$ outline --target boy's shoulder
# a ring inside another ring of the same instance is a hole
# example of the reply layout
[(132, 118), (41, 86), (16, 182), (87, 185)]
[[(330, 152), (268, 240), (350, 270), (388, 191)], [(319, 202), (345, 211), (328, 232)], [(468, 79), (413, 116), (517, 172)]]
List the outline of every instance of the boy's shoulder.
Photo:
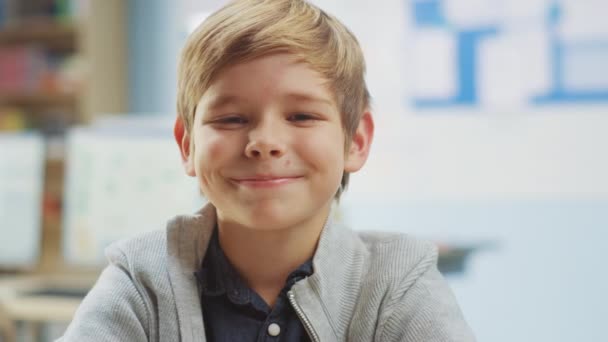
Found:
[(438, 253), (436, 245), (429, 241), (421, 239), (405, 233), (393, 232), (365, 231), (360, 231), (356, 233), (363, 245), (368, 256), (367, 269), (376, 273), (390, 275), (388, 281), (401, 281), (407, 277), (415, 277), (429, 268), (437, 264)]
[[(391, 263), (399, 263), (401, 267), (418, 263), (421, 259), (437, 259), (437, 247), (432, 243), (405, 233), (380, 231), (351, 231), (359, 242), (360, 251), (367, 255), (371, 263), (378, 262), (390, 266)], [(109, 261), (121, 261), (136, 262), (140, 259), (148, 265), (166, 258), (168, 250), (167, 241), (167, 235), (174, 231), (180, 235), (192, 235), (191, 232), (185, 232), (180, 225), (170, 224), (168, 226), (132, 237), (119, 240), (106, 247), (105, 254)], [(173, 221), (184, 218), (177, 216)], [(195, 236), (190, 236), (186, 239), (193, 239)]]
[(132, 274), (153, 267), (157, 268), (166, 263), (167, 237), (167, 232), (166, 228), (161, 228), (148, 232), (142, 233), (132, 237), (122, 239), (112, 243), (105, 250), (105, 255), (109, 262), (124, 268)]
[[(431, 242), (417, 238), (411, 235), (397, 232), (359, 231), (338, 228), (329, 241), (319, 244), (333, 249), (320, 253), (328, 257), (319, 261), (334, 269), (343, 261), (334, 260), (339, 255), (352, 261), (359, 259), (363, 274), (374, 275), (382, 275), (387, 284), (401, 282), (407, 278), (416, 278), (437, 263), (437, 247)], [(105, 253), (109, 262), (118, 266), (136, 278), (148, 278), (152, 274), (167, 274), (168, 268), (193, 269), (201, 256), (196, 246), (200, 244), (201, 228), (194, 230), (195, 224), (184, 224), (183, 220), (200, 220), (201, 216), (177, 216), (166, 227), (115, 242), (106, 249)], [(341, 244), (340, 252), (336, 254), (336, 244)], [(180, 254), (172, 256), (178, 249)], [(168, 259), (175, 261), (180, 265), (175, 264)]]
[(364, 231), (357, 231), (356, 234), (369, 252), (372, 258), (401, 257), (407, 257), (407, 259), (418, 259), (430, 256), (436, 255), (437, 251), (436, 245), (431, 242), (403, 232), (377, 231)]
[(164, 226), (160, 226), (156, 229), (114, 242), (105, 249), (105, 257), (110, 263), (121, 268), (135, 278), (141, 276), (146, 278), (155, 277), (165, 277), (172, 272), (193, 271), (199, 262), (201, 237), (210, 236), (210, 230), (214, 227), (209, 218), (209, 209), (204, 209), (195, 214), (178, 215), (168, 220)]
[(409, 284), (428, 271), (432, 271), (437, 263), (437, 247), (432, 243), (402, 232), (395, 232), (375, 230), (353, 230), (343, 222), (337, 222), (327, 227), (331, 230), (323, 234), (315, 258), (319, 266), (324, 269), (327, 277), (335, 278), (335, 274), (341, 270), (348, 269), (343, 277), (359, 282), (365, 287), (380, 289), (393, 289), (395, 284)]
[(197, 213), (193, 214), (184, 214), (176, 215), (154, 229), (147, 232), (138, 234), (134, 236), (118, 240), (109, 245), (105, 250), (105, 255), (110, 262), (126, 259), (133, 262), (139, 261), (151, 265), (161, 261), (166, 261), (167, 256), (179, 248), (184, 248), (184, 242), (189, 246), (186, 247), (194, 248), (199, 237), (200, 231), (212, 229), (213, 225), (208, 218), (210, 212), (206, 207)]

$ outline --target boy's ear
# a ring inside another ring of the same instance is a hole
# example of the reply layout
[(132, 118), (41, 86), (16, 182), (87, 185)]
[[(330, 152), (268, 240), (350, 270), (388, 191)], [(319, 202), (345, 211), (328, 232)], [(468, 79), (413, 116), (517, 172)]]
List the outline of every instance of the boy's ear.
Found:
[(351, 140), (349, 149), (346, 154), (344, 171), (350, 173), (355, 172), (362, 168), (368, 157), (374, 133), (374, 124), (371, 112), (366, 111), (361, 118), (357, 129)]
[(194, 177), (195, 176), (193, 156), (190, 150), (190, 139), (189, 135), (185, 130), (182, 118), (178, 115), (175, 122), (174, 127), (174, 136), (179, 147), (181, 155), (183, 165), (187, 175)]

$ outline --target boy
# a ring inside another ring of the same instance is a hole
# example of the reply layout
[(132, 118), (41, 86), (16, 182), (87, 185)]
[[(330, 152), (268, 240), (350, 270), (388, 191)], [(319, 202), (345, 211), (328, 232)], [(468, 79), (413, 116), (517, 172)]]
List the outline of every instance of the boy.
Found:
[(331, 222), (331, 206), (348, 184), (348, 174), (359, 170), (367, 160), (374, 129), (364, 77), (364, 59), (355, 37), (338, 21), (304, 0), (240, 0), (229, 4), (208, 18), (188, 39), (182, 55), (179, 72), (178, 111), (175, 133), (187, 174), (198, 179), (200, 189), (210, 203), (193, 216), (178, 216), (168, 224), (168, 230), (117, 243), (106, 250), (110, 264), (80, 307), (63, 340), (70, 341), (474, 341), (472, 335), (446, 283), (436, 269), (436, 248), (400, 234), (357, 233)]

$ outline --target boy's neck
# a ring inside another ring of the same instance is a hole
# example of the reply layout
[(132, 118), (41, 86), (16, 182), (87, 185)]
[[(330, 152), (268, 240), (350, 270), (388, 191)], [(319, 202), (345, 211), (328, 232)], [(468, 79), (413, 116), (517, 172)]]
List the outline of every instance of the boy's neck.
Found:
[(289, 227), (279, 230), (267, 231), (249, 228), (231, 223), (227, 223), (218, 218), (219, 242), (226, 256), (250, 288), (257, 292), (272, 308), (278, 295), (284, 286), (289, 274), (314, 255), (319, 237), (329, 214), (331, 206), (327, 206), (313, 217), (293, 227)]

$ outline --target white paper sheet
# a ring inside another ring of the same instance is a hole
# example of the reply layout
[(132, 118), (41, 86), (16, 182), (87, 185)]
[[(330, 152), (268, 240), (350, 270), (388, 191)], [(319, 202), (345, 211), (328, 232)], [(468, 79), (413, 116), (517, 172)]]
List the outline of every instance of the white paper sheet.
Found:
[(33, 266), (37, 264), (41, 227), (42, 198), (44, 174), (44, 142), (42, 136), (35, 134), (0, 134), (0, 236), (0, 268), (17, 268)]
[(101, 131), (93, 129), (75, 129), (70, 132), (67, 145), (68, 151), (64, 235), (66, 256), (69, 262), (80, 264), (103, 263), (103, 249), (113, 241), (140, 233), (163, 228), (168, 219), (178, 214), (192, 213), (203, 204), (195, 179), (184, 174), (177, 146), (170, 135), (147, 135), (137, 131), (112, 133), (107, 128)]

